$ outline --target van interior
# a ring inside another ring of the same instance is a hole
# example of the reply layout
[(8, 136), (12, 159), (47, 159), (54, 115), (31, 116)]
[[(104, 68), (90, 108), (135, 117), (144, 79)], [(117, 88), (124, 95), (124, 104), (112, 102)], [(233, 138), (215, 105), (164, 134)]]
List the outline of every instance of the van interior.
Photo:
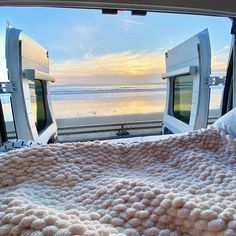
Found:
[(0, 236), (145, 236), (236, 236), (236, 70), (235, 56), (236, 6), (235, 1), (208, 1), (130, 0), (116, 1), (112, 0), (92, 1), (67, 0), (20, 1), (0, 0), (1, 27), (0, 36), (0, 219)]

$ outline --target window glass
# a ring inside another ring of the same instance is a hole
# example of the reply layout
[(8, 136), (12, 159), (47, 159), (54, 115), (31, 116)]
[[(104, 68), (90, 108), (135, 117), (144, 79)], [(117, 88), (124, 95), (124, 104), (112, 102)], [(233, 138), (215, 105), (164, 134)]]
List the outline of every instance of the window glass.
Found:
[(224, 86), (225, 85), (221, 84), (216, 86), (211, 86), (210, 89), (210, 96), (209, 107), (208, 120), (208, 124), (211, 124), (218, 119), (221, 115), (221, 104), (223, 92)]
[(190, 74), (185, 76), (179, 76), (175, 78), (174, 83), (174, 95), (173, 112), (175, 117), (180, 120), (188, 124), (189, 124), (191, 112), (192, 102), (192, 94), (193, 82), (193, 78)]
[(43, 130), (45, 128), (46, 124), (46, 115), (44, 99), (43, 90), (43, 86), (42, 81), (39, 80), (29, 81), (30, 94), (32, 110), (33, 115), (37, 131), (39, 132)]

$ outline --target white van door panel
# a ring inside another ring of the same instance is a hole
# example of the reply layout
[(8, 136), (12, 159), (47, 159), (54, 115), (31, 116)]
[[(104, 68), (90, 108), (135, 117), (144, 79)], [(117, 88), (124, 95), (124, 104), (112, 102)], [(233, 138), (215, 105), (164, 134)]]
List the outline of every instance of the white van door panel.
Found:
[(162, 77), (167, 80), (167, 91), (166, 104), (163, 123), (163, 131), (165, 134), (165, 129), (173, 133), (180, 133), (192, 131), (192, 130), (202, 128), (207, 126), (210, 90), (208, 83), (210, 76), (211, 55), (210, 48), (210, 44), (208, 30), (204, 30), (166, 53), (166, 72)]
[[(17, 136), (17, 137), (21, 139), (38, 141), (46, 144), (50, 138), (55, 135), (57, 131), (57, 127), (53, 116), (50, 98), (48, 91), (48, 81), (51, 76), (49, 76), (49, 62), (47, 50), (20, 30), (16, 29), (8, 26), (6, 34), (6, 58), (9, 80), (14, 85), (15, 91), (11, 95), (13, 113)], [(45, 75), (45, 79), (41, 79), (43, 75)], [(36, 78), (36, 74), (39, 78)]]

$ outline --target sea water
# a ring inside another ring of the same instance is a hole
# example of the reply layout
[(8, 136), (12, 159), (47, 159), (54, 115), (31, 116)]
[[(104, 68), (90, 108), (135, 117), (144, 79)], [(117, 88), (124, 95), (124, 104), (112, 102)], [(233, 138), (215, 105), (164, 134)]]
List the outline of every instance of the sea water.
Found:
[[(121, 116), (124, 122), (135, 121), (137, 117), (142, 116), (144, 120), (146, 119), (153, 120), (162, 119), (166, 100), (166, 85), (162, 83), (155, 83), (157, 84), (135, 85), (95, 85), (77, 84), (65, 86), (50, 86), (50, 95), (51, 95), (53, 111), (56, 119), (85, 118), (91, 118), (102, 117), (101, 122), (106, 122), (106, 119), (112, 120), (112, 117)], [(208, 116), (220, 116), (220, 105), (222, 97), (223, 86), (215, 86), (211, 88), (210, 110)], [(10, 101), (10, 94), (2, 94), (1, 99), (3, 106), (5, 121), (12, 121), (12, 115)]]
[(166, 90), (165, 85), (159, 84), (154, 84), (150, 85), (133, 85), (99, 86), (85, 86), (87, 85), (79, 86), (72, 86), (64, 88), (52, 87), (51, 92), (52, 102), (56, 117), (60, 118), (71, 117), (85, 117), (104, 116), (129, 115), (154, 113), (158, 112), (163, 113), (164, 109)]

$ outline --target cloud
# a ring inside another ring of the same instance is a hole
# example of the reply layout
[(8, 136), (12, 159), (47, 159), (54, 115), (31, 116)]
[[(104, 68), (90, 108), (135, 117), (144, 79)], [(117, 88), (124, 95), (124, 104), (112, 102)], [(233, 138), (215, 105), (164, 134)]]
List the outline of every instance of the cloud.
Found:
[(72, 29), (76, 35), (77, 36), (81, 38), (87, 39), (91, 39), (89, 38), (94, 37), (98, 30), (97, 28), (89, 25), (79, 25), (77, 26)]
[(64, 45), (57, 44), (53, 43), (55, 44), (52, 43), (50, 46), (51, 51), (52, 50), (59, 51), (64, 53), (68, 53), (69, 52), (69, 48)]
[(212, 74), (217, 75), (226, 75), (227, 65), (229, 54), (229, 45), (227, 45), (221, 48), (221, 49), (217, 51), (212, 53), (212, 63), (211, 61), (212, 67)]
[[(98, 45), (102, 44), (105, 40), (98, 37), (99, 32), (100, 34), (100, 30), (99, 28), (92, 25), (86, 24), (75, 24), (77, 25), (72, 24), (65, 29), (60, 31), (58, 34), (60, 36), (53, 40), (48, 40), (47, 45), (47, 46), (50, 50), (51, 53), (58, 58), (61, 57), (61, 58), (74, 57), (77, 55), (82, 55), (86, 53), (88, 54), (93, 53), (93, 49), (94, 51), (98, 46)], [(98, 40), (93, 40), (96, 39)]]
[(146, 26), (148, 25), (144, 23), (139, 21), (127, 19), (122, 19), (121, 21), (126, 24), (131, 25)]
[(164, 65), (164, 55), (162, 52), (130, 51), (124, 51), (122, 52), (112, 53), (99, 56), (95, 56), (91, 55), (89, 57), (85, 57), (78, 59), (71, 60), (53, 61), (51, 64), (51, 72), (56, 78), (77, 77), (81, 76), (85, 77), (92, 76), (131, 76), (129, 77), (138, 76), (143, 76), (157, 73), (161, 73), (165, 70)]
[[(56, 78), (58, 83), (75, 83), (81, 81), (91, 81), (95, 82), (99, 80), (107, 83), (112, 80), (116, 80), (124, 82), (131, 78), (133, 82), (142, 79), (144, 82), (146, 78), (148, 81), (151, 77), (155, 78), (159, 78), (161, 73), (165, 72), (165, 59), (163, 50), (159, 50), (154, 52), (144, 51), (124, 51), (115, 53), (111, 53), (98, 56), (90, 55), (87, 54), (80, 58), (67, 60), (56, 60), (51, 62), (50, 70), (52, 75)], [(219, 50), (212, 53), (212, 75), (225, 75), (227, 65), (229, 46), (225, 46)]]
[(123, 18), (120, 19), (120, 20), (123, 26), (123, 29), (126, 31), (128, 31), (134, 28), (135, 26), (135, 28), (140, 27), (144, 27), (148, 26), (148, 25), (140, 21), (131, 19)]

